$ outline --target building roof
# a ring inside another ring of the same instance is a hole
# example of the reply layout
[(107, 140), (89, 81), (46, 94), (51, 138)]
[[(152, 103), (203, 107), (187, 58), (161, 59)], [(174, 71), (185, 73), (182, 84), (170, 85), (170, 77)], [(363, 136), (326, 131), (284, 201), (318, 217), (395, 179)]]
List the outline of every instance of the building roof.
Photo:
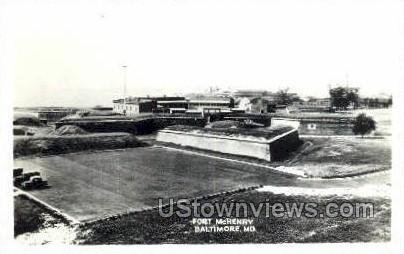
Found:
[(207, 103), (224, 104), (230, 104), (230, 101), (228, 100), (189, 100), (189, 103), (198, 103), (202, 104)]
[(169, 126), (163, 130), (176, 131), (180, 131), (189, 133), (214, 135), (231, 137), (236, 138), (248, 138), (256, 140), (264, 141), (264, 142), (284, 133), (294, 130), (294, 128), (290, 126), (275, 126), (267, 128), (205, 128), (193, 126), (177, 125)]
[(158, 97), (138, 97), (141, 99), (145, 99), (156, 100), (160, 102), (161, 101), (172, 101), (185, 100), (185, 97), (179, 96), (160, 96)]
[(169, 101), (156, 101), (160, 104), (164, 104), (177, 103), (188, 103), (188, 100), (171, 100)]
[[(154, 100), (150, 99), (140, 98), (135, 98), (131, 97), (133, 98), (127, 98), (126, 100), (126, 104), (136, 104), (148, 102), (152, 102)], [(124, 100), (122, 99), (116, 99), (118, 100), (113, 100), (113, 103), (124, 103)]]

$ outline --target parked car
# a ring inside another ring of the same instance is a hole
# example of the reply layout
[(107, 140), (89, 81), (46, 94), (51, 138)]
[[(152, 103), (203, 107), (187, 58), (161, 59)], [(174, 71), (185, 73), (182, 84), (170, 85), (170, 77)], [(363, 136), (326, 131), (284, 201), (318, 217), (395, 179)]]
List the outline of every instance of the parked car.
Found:
[(21, 176), (23, 172), (23, 168), (14, 168), (13, 171), (13, 177)]
[(47, 181), (42, 179), (42, 177), (38, 176), (32, 176), (28, 181), (24, 181), (21, 185), (22, 188), (26, 189), (30, 189), (39, 188), (48, 187), (48, 183)]
[(13, 182), (14, 186), (18, 187), (22, 186), (21, 185), (24, 181), (28, 181), (31, 177), (36, 176), (40, 176), (40, 172), (36, 171), (32, 172), (23, 173), (22, 175), (21, 175), (14, 177)]

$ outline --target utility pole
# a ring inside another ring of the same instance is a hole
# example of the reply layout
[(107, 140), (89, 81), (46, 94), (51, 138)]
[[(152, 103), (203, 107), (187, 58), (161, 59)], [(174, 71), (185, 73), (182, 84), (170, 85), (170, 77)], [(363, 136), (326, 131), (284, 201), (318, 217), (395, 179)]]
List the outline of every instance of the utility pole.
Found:
[(126, 94), (127, 90), (126, 92), (127, 86), (127, 66), (125, 65), (122, 66), (123, 70), (123, 108), (124, 106), (123, 112), (125, 116), (126, 114), (126, 96), (127, 96)]

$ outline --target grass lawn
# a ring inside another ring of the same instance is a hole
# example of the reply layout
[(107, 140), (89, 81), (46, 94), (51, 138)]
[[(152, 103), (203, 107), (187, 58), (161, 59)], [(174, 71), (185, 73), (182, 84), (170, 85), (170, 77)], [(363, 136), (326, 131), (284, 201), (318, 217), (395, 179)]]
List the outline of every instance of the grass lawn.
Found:
[[(192, 221), (193, 217), (181, 218), (175, 215), (167, 218), (160, 217), (157, 211), (149, 211), (134, 215), (127, 216), (111, 221), (105, 221), (92, 225), (87, 226), (82, 229), (86, 233), (81, 236), (84, 244), (139, 244), (178, 243), (274, 243), (297, 242), (367, 242), (390, 241), (391, 203), (389, 199), (369, 200), (362, 198), (348, 200), (353, 203), (358, 202), (373, 202), (375, 206), (374, 218), (344, 218), (340, 216), (333, 218), (284, 217), (280, 218), (268, 217), (263, 213), (256, 218), (252, 217), (256, 232), (232, 232), (210, 233), (196, 233)], [(268, 200), (272, 203), (278, 202), (285, 203), (316, 202), (319, 206), (321, 212), (325, 206), (330, 201), (338, 203), (346, 202), (346, 199), (333, 196), (319, 198), (312, 196), (290, 196), (252, 191), (218, 198), (204, 202), (237, 202), (244, 201), (256, 204)], [(218, 214), (216, 213), (209, 218), (218, 218)]]
[(389, 139), (366, 139), (351, 137), (353, 138), (336, 138), (318, 137), (316, 138), (304, 138), (304, 141), (313, 144), (305, 149), (298, 157), (289, 161), (286, 166), (291, 167), (305, 171), (307, 175), (325, 177), (359, 173), (374, 171), (391, 169), (391, 145)]
[(61, 219), (54, 216), (47, 210), (33, 201), (23, 195), (14, 196), (14, 236), (21, 235), (27, 233), (32, 233), (37, 232), (42, 229), (56, 224), (65, 224)]
[(45, 220), (43, 216), (47, 211), (44, 209), (25, 197), (26, 196), (14, 196), (14, 236), (16, 236), (24, 233), (31, 232), (39, 230), (42, 225), (43, 225)]
[(23, 194), (21, 195), (14, 196), (14, 236), (17, 242), (26, 245), (40, 245), (49, 243), (49, 242), (61, 244), (70, 244), (75, 243), (76, 235), (76, 231), (74, 227), (70, 225), (64, 220), (33, 201)]
[(273, 172), (269, 168), (257, 167), (223, 160), (188, 154), (181, 152), (152, 147), (148, 148), (140, 147), (131, 149), (85, 153), (76, 153), (45, 157), (15, 159), (15, 167), (23, 167), (25, 171), (34, 170), (40, 170), (52, 187), (48, 189), (31, 191), (33, 195), (79, 220), (85, 220), (97, 218), (101, 216), (123, 212), (129, 209), (139, 209), (158, 205), (158, 198), (179, 198), (194, 197), (204, 195), (262, 184), (266, 185), (285, 186), (294, 185), (297, 178)]
[[(139, 209), (158, 205), (158, 198), (183, 198), (201, 196), (256, 185), (293, 186), (306, 184), (292, 176), (282, 175), (266, 168), (195, 155), (153, 147), (86, 153), (86, 152), (45, 157), (29, 158), (22, 158), (15, 160), (15, 167), (22, 167), (26, 170), (41, 170), (53, 188), (31, 192), (37, 197), (79, 220), (89, 220), (128, 210)], [(303, 151), (298, 157), (287, 162), (286, 167), (294, 167), (298, 170), (304, 170), (309, 176), (331, 176), (362, 172), (377, 169), (390, 168), (390, 147), (386, 140), (318, 138), (305, 140), (314, 144)], [(320, 183), (307, 183), (307, 185), (320, 185)]]

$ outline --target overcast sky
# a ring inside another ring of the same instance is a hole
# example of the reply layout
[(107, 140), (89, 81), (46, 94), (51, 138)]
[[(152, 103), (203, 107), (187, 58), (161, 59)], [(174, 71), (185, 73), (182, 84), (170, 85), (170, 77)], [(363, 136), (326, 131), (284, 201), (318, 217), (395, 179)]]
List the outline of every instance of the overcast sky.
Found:
[(10, 1), (6, 16), (7, 26), (6, 34), (14, 46), (15, 66), (14, 105), (19, 106), (76, 106), (111, 105), (111, 100), (122, 95), (123, 73), (121, 65), (128, 65), (128, 93), (134, 96), (171, 94), (203, 91), (210, 86), (235, 89), (261, 89), (276, 90), (281, 87), (290, 87), (290, 90), (306, 96), (328, 96), (328, 84), (345, 83), (360, 87), (363, 95), (373, 95), (382, 92), (389, 93), (398, 83), (399, 57), (398, 53), (399, 41), (399, 8), (395, 1), (350, 0), (266, 1), (218, 1), (123, 1), (106, 1), (70, 1), (19, 1), (18, 5)]

